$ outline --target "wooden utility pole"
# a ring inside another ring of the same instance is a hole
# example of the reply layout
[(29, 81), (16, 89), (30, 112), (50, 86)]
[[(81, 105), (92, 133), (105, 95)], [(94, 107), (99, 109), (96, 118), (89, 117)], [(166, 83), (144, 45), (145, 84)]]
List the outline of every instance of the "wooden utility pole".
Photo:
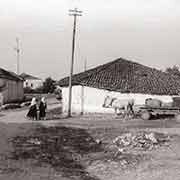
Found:
[(69, 10), (70, 14), (69, 15), (74, 17), (73, 33), (72, 46), (72, 50), (71, 65), (70, 69), (69, 84), (69, 95), (68, 110), (68, 117), (71, 117), (71, 110), (72, 94), (72, 78), (73, 72), (74, 60), (75, 44), (76, 28), (76, 24), (77, 16), (82, 16), (82, 11), (77, 10), (77, 8), (73, 9), (75, 10)]
[(19, 40), (20, 39), (16, 38), (16, 47), (13, 49), (16, 51), (17, 55), (17, 60), (16, 67), (17, 65), (16, 70), (16, 72), (19, 76), (20, 70), (20, 66), (19, 68), (20, 64), (20, 53)]
[[(84, 113), (84, 86), (82, 86), (81, 93), (81, 115), (85, 114)], [(85, 59), (84, 66), (84, 72), (85, 72), (87, 67), (85, 66), (87, 66), (87, 62)]]

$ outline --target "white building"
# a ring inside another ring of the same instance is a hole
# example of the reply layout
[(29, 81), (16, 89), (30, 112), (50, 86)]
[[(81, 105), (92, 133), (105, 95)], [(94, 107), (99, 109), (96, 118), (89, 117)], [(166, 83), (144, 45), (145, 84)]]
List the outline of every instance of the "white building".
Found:
[(24, 79), (24, 88), (27, 87), (32, 88), (30, 89), (35, 89), (41, 87), (43, 84), (43, 80), (37, 77), (24, 73), (23, 72), (20, 76)]
[[(178, 95), (180, 92), (180, 81), (166, 73), (153, 68), (148, 67), (137, 63), (120, 58), (116, 60), (111, 62), (94, 68), (78, 74), (75, 74), (72, 79), (73, 88), (72, 89), (72, 112), (79, 113), (83, 110), (86, 112), (110, 112), (114, 113), (114, 110), (112, 109), (102, 107), (105, 98), (108, 94), (113, 97), (123, 98), (135, 98), (135, 105), (141, 105), (145, 103), (145, 98), (157, 98), (165, 102), (172, 102), (172, 95)], [(60, 85), (62, 89), (63, 107), (63, 111), (67, 113), (68, 103), (68, 96), (69, 90), (68, 86), (69, 82), (69, 78), (67, 77), (59, 81), (59, 85)]]

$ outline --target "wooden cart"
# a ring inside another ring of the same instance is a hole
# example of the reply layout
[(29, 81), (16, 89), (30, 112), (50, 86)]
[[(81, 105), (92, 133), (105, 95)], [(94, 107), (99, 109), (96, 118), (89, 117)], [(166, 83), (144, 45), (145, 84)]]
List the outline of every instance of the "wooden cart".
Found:
[(137, 109), (139, 109), (138, 112), (140, 115), (142, 119), (147, 120), (151, 119), (152, 116), (163, 115), (174, 115), (176, 119), (180, 121), (180, 107), (149, 107), (145, 105), (143, 106), (141, 106)]

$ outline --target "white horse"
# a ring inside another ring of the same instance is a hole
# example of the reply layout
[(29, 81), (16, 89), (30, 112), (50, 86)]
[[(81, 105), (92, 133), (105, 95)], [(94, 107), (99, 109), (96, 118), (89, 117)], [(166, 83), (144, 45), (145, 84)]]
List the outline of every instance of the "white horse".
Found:
[(126, 116), (131, 114), (134, 115), (134, 111), (133, 109), (134, 103), (134, 99), (121, 99), (115, 98), (108, 96), (107, 96), (104, 101), (103, 107), (110, 108), (114, 108), (116, 114), (119, 114), (117, 113), (118, 109), (119, 111), (123, 109), (125, 113)]

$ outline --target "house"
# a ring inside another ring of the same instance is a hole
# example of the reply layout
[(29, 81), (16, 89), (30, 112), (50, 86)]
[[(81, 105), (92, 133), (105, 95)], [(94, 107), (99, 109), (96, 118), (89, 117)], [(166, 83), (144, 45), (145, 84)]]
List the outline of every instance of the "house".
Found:
[[(101, 107), (103, 106), (104, 100), (107, 95), (120, 98), (135, 98), (135, 103), (140, 105), (144, 104), (146, 98), (157, 98), (166, 102), (172, 102), (172, 95), (179, 95), (180, 91), (180, 81), (174, 77), (166, 73), (156, 69), (145, 66), (141, 64), (120, 58), (116, 60), (99, 66), (77, 74), (73, 75), (72, 80), (72, 111), (77, 113), (81, 112), (83, 107), (84, 112), (115, 112), (111, 109)], [(69, 76), (59, 81), (59, 85), (62, 89), (63, 107), (63, 111), (66, 112), (68, 107), (68, 96), (69, 91), (68, 87), (69, 81)]]
[(28, 87), (32, 89), (35, 89), (40, 87), (44, 84), (43, 83), (42, 79), (39, 78), (31, 75), (29, 74), (23, 73), (20, 75), (24, 80), (24, 88)]
[(23, 83), (23, 79), (21, 77), (14, 73), (1, 68), (0, 69), (0, 105), (11, 102), (18, 101), (22, 100), (24, 97)]

